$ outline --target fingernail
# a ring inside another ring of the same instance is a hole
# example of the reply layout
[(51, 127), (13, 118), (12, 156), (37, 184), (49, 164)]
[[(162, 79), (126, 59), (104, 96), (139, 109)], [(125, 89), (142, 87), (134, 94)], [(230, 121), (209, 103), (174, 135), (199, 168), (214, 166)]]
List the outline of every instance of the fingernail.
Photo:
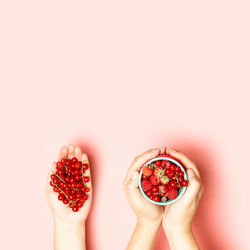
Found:
[(194, 171), (191, 169), (187, 169), (187, 173), (190, 178), (194, 177), (195, 175)]

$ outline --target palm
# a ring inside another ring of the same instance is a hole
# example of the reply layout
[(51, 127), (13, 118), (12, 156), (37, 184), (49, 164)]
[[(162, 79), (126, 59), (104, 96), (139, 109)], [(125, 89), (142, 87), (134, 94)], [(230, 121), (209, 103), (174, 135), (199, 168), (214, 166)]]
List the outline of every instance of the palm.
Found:
[[(58, 196), (49, 185), (50, 177), (50, 173), (48, 176), (46, 188), (46, 196), (50, 209), (51, 210), (54, 217), (59, 220), (67, 223), (76, 224), (82, 224), (86, 219), (88, 215), (91, 206), (92, 196), (92, 192), (91, 181), (89, 185), (90, 188), (89, 197), (87, 201), (85, 202), (83, 207), (79, 209), (79, 211), (75, 213), (68, 207), (58, 200)], [(72, 145), (71, 144), (68, 148), (63, 146), (60, 152), (59, 159), (63, 157), (73, 158), (74, 157), (78, 158), (78, 160), (82, 160), (88, 162), (86, 155), (83, 155), (79, 147), (76, 147)], [(86, 172), (86, 174), (90, 176), (90, 171), (89, 168)], [(81, 158), (85, 157), (85, 159)], [(55, 164), (53, 164), (54, 166), (55, 168)]]

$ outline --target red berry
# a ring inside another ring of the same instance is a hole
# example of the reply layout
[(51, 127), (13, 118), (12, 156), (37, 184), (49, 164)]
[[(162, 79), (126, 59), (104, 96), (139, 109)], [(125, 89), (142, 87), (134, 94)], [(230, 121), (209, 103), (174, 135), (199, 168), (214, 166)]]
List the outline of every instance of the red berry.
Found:
[(71, 187), (74, 189), (76, 189), (77, 185), (74, 181), (72, 184), (71, 182)]
[(83, 166), (83, 170), (87, 170), (89, 167), (87, 163), (85, 163), (81, 166)]
[(180, 171), (180, 167), (178, 166), (175, 167), (175, 172), (176, 172)]
[(78, 212), (79, 209), (80, 208), (76, 206), (71, 209), (75, 212)]
[(156, 202), (158, 202), (160, 200), (160, 196), (156, 195), (157, 196), (153, 196), (153, 200)]
[(150, 190), (152, 187), (152, 183), (151, 182), (147, 180), (143, 180), (141, 183), (142, 187), (143, 190), (146, 191)]
[(175, 165), (173, 164), (171, 164), (170, 169), (173, 171), (175, 171)]
[(154, 162), (156, 166), (161, 166), (161, 162), (162, 161), (158, 160)]
[(185, 187), (188, 185), (188, 181), (187, 180), (183, 180), (181, 183), (182, 186)]
[(168, 189), (166, 185), (160, 185), (159, 188), (159, 194), (161, 195), (165, 195), (168, 191)]
[(70, 203), (69, 202), (69, 201), (66, 197), (64, 200), (63, 198), (63, 203), (66, 204)]
[(175, 189), (170, 189), (172, 190), (168, 191), (167, 196), (170, 200), (171, 198), (172, 200), (177, 198), (178, 194), (177, 190)]
[(175, 181), (171, 181), (169, 184), (170, 189), (175, 189), (177, 187), (177, 183)]
[(90, 179), (89, 176), (85, 176), (84, 179), (84, 181), (85, 183), (89, 182)]
[(153, 175), (149, 177), (150, 182), (154, 185), (157, 185), (159, 183), (159, 179), (154, 175)]
[(91, 190), (87, 187), (85, 187), (85, 192), (89, 192)]
[(150, 190), (146, 192), (146, 194), (148, 197), (152, 195), (152, 191)]
[(82, 183), (78, 182), (77, 184), (76, 182), (76, 187), (79, 188), (83, 187), (82, 186)]
[(75, 167), (76, 169), (80, 169), (82, 165), (81, 162), (77, 162), (76, 164), (75, 162)]
[(154, 196), (152, 195), (148, 197), (151, 198), (149, 199), (153, 200)]
[(155, 193), (159, 191), (159, 187), (157, 186), (153, 186), (152, 188), (152, 192)]
[(147, 166), (144, 166), (142, 171), (143, 173), (143, 175), (147, 176), (151, 176), (153, 173), (153, 169)]
[(142, 174), (142, 178), (143, 180), (147, 180), (148, 178), (149, 177)]
[(165, 169), (159, 166), (155, 168), (154, 171), (154, 175), (158, 177), (159, 178), (163, 176), (165, 172)]
[(178, 173), (178, 175), (179, 177), (183, 177), (184, 176), (184, 172), (180, 170)]
[(72, 163), (77, 163), (78, 161), (79, 160), (75, 157), (74, 157), (71, 159)]
[(58, 192), (59, 190), (55, 185), (53, 189), (55, 191), (53, 192)]
[(62, 194), (59, 194), (58, 196), (58, 200), (64, 200), (65, 198), (66, 197)]
[(180, 184), (184, 179), (182, 178), (184, 177), (179, 177), (178, 180)]

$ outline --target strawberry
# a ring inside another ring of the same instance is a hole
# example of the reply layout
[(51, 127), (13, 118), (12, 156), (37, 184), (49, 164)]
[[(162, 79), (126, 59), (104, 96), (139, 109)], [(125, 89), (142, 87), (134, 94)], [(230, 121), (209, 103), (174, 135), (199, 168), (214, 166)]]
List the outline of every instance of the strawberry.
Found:
[(168, 176), (164, 175), (160, 178), (160, 182), (163, 184), (167, 184), (169, 181), (169, 180)]
[(166, 185), (160, 185), (159, 188), (159, 194), (163, 196), (164, 194), (165, 196), (168, 191), (168, 189)]
[(159, 166), (155, 168), (154, 171), (154, 175), (158, 177), (159, 178), (161, 178), (165, 173), (165, 169)]
[(149, 177), (149, 179), (152, 184), (152, 185), (156, 185), (159, 184), (159, 179), (154, 175), (153, 175)]
[(162, 162), (162, 167), (168, 169), (170, 167), (171, 163), (170, 161), (165, 160), (163, 161)]
[(145, 192), (150, 190), (151, 188), (152, 190), (152, 183), (151, 182), (147, 180), (144, 180), (141, 182), (142, 188)]
[(171, 189), (167, 194), (167, 196), (168, 198), (173, 200), (177, 198), (178, 194), (178, 193), (176, 189)]
[(144, 166), (142, 171), (143, 173), (143, 175), (147, 176), (151, 176), (153, 173), (153, 169), (148, 166)]

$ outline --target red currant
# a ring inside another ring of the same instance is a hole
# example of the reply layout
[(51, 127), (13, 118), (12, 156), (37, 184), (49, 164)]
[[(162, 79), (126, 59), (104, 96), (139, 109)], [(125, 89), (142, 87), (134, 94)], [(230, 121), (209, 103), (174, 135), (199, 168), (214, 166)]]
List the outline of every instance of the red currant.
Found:
[(84, 163), (83, 166), (83, 170), (87, 170), (89, 167), (87, 163)]
[(152, 188), (152, 192), (155, 193), (159, 191), (159, 187), (157, 186), (153, 186)]
[(70, 203), (69, 202), (69, 201), (66, 197), (64, 200), (63, 198), (63, 203), (66, 204)]
[(160, 200), (160, 196), (157, 195), (153, 197), (153, 199), (156, 203), (157, 202)]
[(188, 185), (188, 181), (187, 180), (183, 180), (181, 183), (182, 186), (185, 187)]
[(89, 182), (90, 179), (89, 176), (85, 176), (84, 179), (84, 181), (85, 183)]
[(74, 207), (71, 209), (75, 212), (78, 212), (79, 208), (78, 207)]
[(171, 181), (169, 184), (169, 186), (171, 189), (175, 189), (177, 185), (175, 181)]
[(162, 161), (158, 160), (154, 162), (156, 166), (161, 166), (161, 162)]
[(146, 192), (146, 194), (149, 198), (152, 194), (152, 191), (150, 190)]
[(78, 161), (79, 160), (75, 157), (74, 157), (71, 159), (72, 163), (77, 163)]
[(179, 177), (183, 177), (184, 176), (184, 172), (180, 170), (178, 173), (178, 175)]

